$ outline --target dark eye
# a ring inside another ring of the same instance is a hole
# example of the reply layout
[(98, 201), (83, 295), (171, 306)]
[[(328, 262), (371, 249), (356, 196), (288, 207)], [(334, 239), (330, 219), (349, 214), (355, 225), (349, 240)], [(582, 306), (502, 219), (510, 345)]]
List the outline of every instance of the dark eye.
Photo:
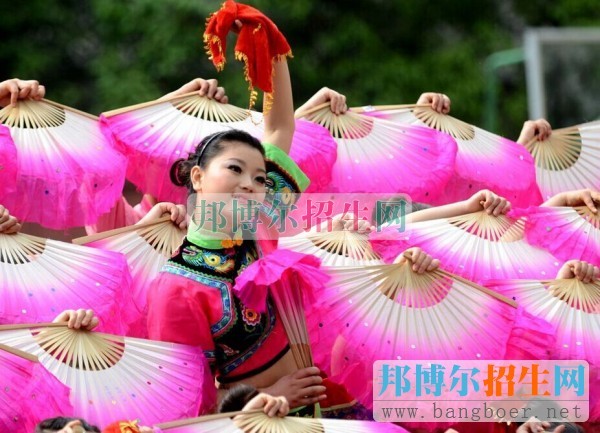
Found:
[(241, 167), (237, 165), (233, 164), (229, 166), (228, 165), (228, 170), (229, 169), (237, 173), (241, 173), (242, 171)]
[(267, 180), (266, 177), (262, 176), (259, 176), (255, 178), (255, 180), (256, 182), (262, 185), (265, 185)]

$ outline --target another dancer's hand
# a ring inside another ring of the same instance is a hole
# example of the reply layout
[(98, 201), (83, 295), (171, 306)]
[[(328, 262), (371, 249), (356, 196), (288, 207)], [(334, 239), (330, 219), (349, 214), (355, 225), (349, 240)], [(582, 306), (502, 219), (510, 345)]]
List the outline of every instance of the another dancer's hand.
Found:
[(397, 257), (394, 263), (403, 263), (407, 261), (407, 255), (412, 263), (412, 270), (418, 274), (422, 274), (427, 271), (428, 272), (436, 270), (439, 266), (440, 263), (438, 259), (434, 259), (431, 255), (428, 254), (418, 247), (413, 247), (406, 250), (401, 254)]
[(595, 215), (598, 211), (595, 203), (600, 203), (600, 191), (596, 191), (589, 189), (581, 189), (583, 190), (578, 190), (559, 193), (552, 197), (543, 204), (543, 206), (555, 206), (559, 207), (564, 206), (572, 207), (577, 206), (587, 206)]
[(262, 390), (264, 392), (274, 396), (282, 396), (286, 398), (291, 408), (309, 405), (316, 403), (326, 398), (325, 392), (326, 388), (322, 384), (323, 380), (319, 374), (320, 370), (316, 367), (308, 367), (297, 371), (281, 378), (273, 385)]
[(440, 93), (426, 92), (421, 94), (417, 101), (416, 105), (430, 105), (433, 110), (439, 113), (444, 114), (448, 114), (450, 111), (451, 101), (449, 97), (444, 94)]
[(167, 202), (159, 202), (151, 208), (151, 210), (139, 221), (135, 224), (142, 224), (159, 218), (168, 213), (170, 214), (170, 218), (173, 223), (183, 230), (187, 229), (188, 224), (186, 210), (185, 206)]
[(277, 416), (282, 417), (286, 416), (289, 412), (290, 408), (287, 399), (283, 396), (276, 397), (265, 393), (259, 393), (246, 404), (242, 410), (245, 411), (249, 411), (255, 409), (263, 409), (264, 413), (271, 417)]
[(543, 141), (549, 138), (552, 132), (551, 125), (546, 119), (541, 118), (536, 120), (531, 120), (525, 121), (518, 139), (517, 138), (517, 142), (524, 145), (530, 142), (535, 139), (538, 141)]
[(304, 113), (321, 104), (328, 103), (332, 112), (336, 114), (344, 114), (348, 109), (346, 102), (346, 96), (332, 89), (324, 87), (318, 91), (307, 101), (300, 107), (296, 111), (296, 115), (300, 116)]
[(4, 206), (0, 205), (0, 233), (11, 234), (19, 232), (22, 226), (19, 222), (16, 217), (10, 215), (9, 211)]
[(600, 269), (599, 267), (587, 262), (579, 260), (569, 260), (559, 270), (556, 277), (558, 279), (567, 279), (576, 278), (581, 281), (588, 283), (600, 278)]
[(170, 97), (181, 95), (192, 92), (197, 91), (200, 96), (205, 96), (209, 99), (213, 99), (218, 102), (225, 104), (228, 103), (228, 98), (223, 87), (218, 86), (218, 81), (215, 79), (211, 79), (195, 78), (178, 89), (165, 95), (158, 100), (166, 99)]
[(467, 207), (472, 212), (476, 212), (482, 210), (486, 211), (487, 214), (496, 216), (507, 213), (511, 208), (511, 203), (506, 199), (489, 190), (481, 190), (476, 193), (467, 200)]
[(10, 104), (15, 107), (17, 100), (31, 98), (29, 99), (40, 100), (45, 96), (45, 87), (35, 80), (21, 80), (17, 78), (10, 79), (0, 82), (0, 106), (4, 107)]
[(67, 323), (67, 326), (72, 329), (78, 329), (93, 330), (99, 323), (99, 319), (91, 309), (79, 309), (77, 310), (66, 310), (59, 314), (53, 321), (55, 323)]

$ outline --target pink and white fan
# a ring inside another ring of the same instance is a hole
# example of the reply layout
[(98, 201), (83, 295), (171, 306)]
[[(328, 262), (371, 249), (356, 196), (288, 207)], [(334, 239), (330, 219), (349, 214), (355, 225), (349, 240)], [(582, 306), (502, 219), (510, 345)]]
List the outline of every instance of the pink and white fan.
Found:
[(0, 199), (16, 192), (17, 176), (18, 167), (17, 160), (17, 150), (13, 142), (9, 139), (10, 135), (10, 130), (3, 125), (0, 125), (0, 176), (3, 180), (0, 184)]
[(320, 259), (322, 266), (334, 267), (341, 266), (353, 266), (382, 264), (380, 257), (374, 252), (368, 239), (368, 235), (348, 230), (328, 230), (324, 229), (321, 231), (313, 231), (303, 232), (294, 236), (279, 238), (279, 248), (285, 248), (305, 254), (310, 254)]
[(380, 423), (372, 421), (345, 420), (339, 419), (320, 419), (289, 416), (285, 417), (270, 417), (261, 411), (253, 410), (254, 411), (225, 413), (160, 424), (154, 426), (155, 430), (166, 433), (376, 433), (409, 433), (404, 429), (391, 423)]
[(126, 159), (102, 136), (97, 117), (47, 100), (38, 101), (24, 100), (17, 102), (16, 107), (8, 106), (0, 110), (0, 121), (5, 127), (0, 129), (0, 148), (14, 147), (17, 167), (14, 192), (0, 195), (0, 202), (22, 221), (34, 222), (51, 229), (63, 229), (95, 223), (99, 215), (108, 211), (121, 196), (125, 178)]
[(468, 199), (474, 192), (484, 189), (490, 189), (511, 201), (514, 206), (525, 206), (542, 203), (541, 197), (536, 184), (534, 161), (530, 154), (519, 144), (445, 114), (438, 113), (428, 106), (396, 106), (366, 107), (353, 109), (375, 117), (386, 119), (395, 123), (427, 126), (455, 138), (458, 148), (454, 172), (445, 189), (444, 196), (434, 203), (442, 204)]
[(531, 244), (547, 250), (563, 261), (575, 259), (588, 261), (600, 266), (600, 215), (592, 213), (587, 206), (571, 207), (543, 207), (531, 208), (526, 210), (527, 220), (525, 230), (527, 239)]
[(185, 232), (171, 222), (169, 215), (154, 221), (112, 230), (81, 238), (73, 239), (72, 243), (110, 251), (121, 253), (127, 261), (132, 280), (131, 291), (136, 312), (130, 311), (127, 316), (129, 327), (127, 335), (143, 338), (147, 337), (147, 290), (151, 281), (156, 277), (162, 267), (182, 243)]
[(0, 290), (2, 294), (0, 301), (0, 323), (29, 323), (33, 321), (51, 321), (64, 309), (92, 308), (101, 319), (101, 325), (104, 330), (119, 333), (124, 331), (122, 320), (132, 306), (130, 300), (128, 289), (131, 281), (125, 258), (120, 254), (22, 234), (0, 234)]
[(0, 344), (0, 369), (2, 373), (0, 377), (0, 432), (33, 432), (37, 423), (45, 419), (60, 416), (64, 413), (73, 411), (69, 399), (69, 388), (62, 384), (40, 364), (37, 357), (28, 353)]
[(409, 125), (401, 125), (381, 119), (360, 115), (349, 111), (341, 115), (333, 114), (328, 105), (317, 107), (311, 111), (300, 114), (307, 120), (326, 127), (338, 145), (336, 162), (333, 168), (332, 179), (329, 192), (352, 193), (406, 193), (415, 200), (428, 201), (435, 197), (444, 187), (453, 173), (456, 153), (456, 142), (450, 137), (426, 128)]
[(536, 161), (536, 171), (537, 183), (545, 200), (561, 192), (590, 188), (600, 191), (600, 122), (596, 121), (557, 130), (553, 130), (551, 135), (547, 140), (541, 141), (534, 140), (524, 145)]
[(145, 340), (86, 331), (69, 329), (64, 326), (44, 327), (34, 324), (17, 326), (0, 326), (0, 343), (7, 345), (37, 356), (44, 367), (71, 390), (70, 398), (74, 411), (63, 415), (77, 415), (96, 425), (105, 425), (116, 420), (141, 418), (142, 423), (147, 425), (197, 415), (202, 401), (206, 402), (207, 397), (215, 388), (206, 361), (200, 348), (170, 343)]
[(489, 286), (500, 293), (515, 300), (531, 314), (539, 317), (549, 322), (553, 326), (556, 333), (556, 345), (552, 348), (553, 356), (558, 359), (586, 360), (590, 363), (600, 367), (600, 354), (598, 350), (598, 343), (600, 339), (600, 281), (596, 280), (590, 283), (585, 283), (575, 278), (570, 279), (528, 280), (493, 280), (488, 282)]
[[(101, 124), (103, 131), (127, 156), (129, 160), (127, 178), (141, 190), (154, 196), (160, 201), (172, 201), (185, 204), (187, 189), (172, 184), (169, 177), (170, 168), (176, 160), (187, 157), (196, 147), (204, 137), (213, 133), (230, 129), (241, 129), (258, 138), (263, 137), (264, 129), (262, 113), (240, 108), (229, 104), (223, 104), (208, 98), (199, 96), (197, 92), (187, 94), (164, 100), (148, 102), (103, 113), (101, 117)], [(335, 159), (335, 146), (325, 129), (298, 121), (290, 155), (314, 182), (314, 192), (318, 191), (323, 181), (318, 176), (328, 177), (328, 169)]]
[[(509, 350), (513, 329), (535, 329), (530, 318), (521, 316), (515, 302), (488, 289), (445, 271), (439, 270), (418, 274), (412, 271), (412, 264), (403, 262), (388, 265), (336, 268), (326, 268), (326, 272), (332, 277), (323, 293), (316, 293), (317, 303), (315, 308), (323, 310), (321, 332), (344, 336), (346, 348), (339, 353), (340, 359), (331, 361), (342, 365), (335, 380), (340, 382), (368, 408), (373, 404), (372, 388), (373, 372), (371, 367), (376, 360), (385, 359), (402, 360), (503, 359)], [(545, 341), (546, 330), (541, 329), (534, 333)]]
[[(483, 211), (456, 217), (412, 223), (408, 227), (406, 232), (398, 234), (396, 242), (374, 243), (375, 250), (383, 256), (386, 261), (391, 261), (402, 251), (410, 247), (419, 247), (442, 262), (447, 270), (470, 280), (480, 282), (494, 278), (549, 278), (555, 275), (561, 263), (547, 251), (527, 243), (524, 236), (525, 222), (521, 219), (515, 219), (505, 215), (496, 216), (490, 215)], [(388, 230), (393, 231), (395, 227), (391, 226)]]

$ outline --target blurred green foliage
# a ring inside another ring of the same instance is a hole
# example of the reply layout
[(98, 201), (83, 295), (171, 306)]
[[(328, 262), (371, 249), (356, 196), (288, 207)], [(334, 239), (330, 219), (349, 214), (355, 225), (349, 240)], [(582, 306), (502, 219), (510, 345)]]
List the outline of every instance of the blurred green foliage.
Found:
[[(300, 105), (323, 85), (347, 94), (350, 105), (412, 103), (422, 91), (440, 91), (452, 97), (454, 116), (481, 125), (485, 84), (483, 64), (487, 56), (495, 52), (521, 46), (523, 32), (527, 26), (599, 26), (600, 22), (597, 0), (516, 1), (512, 0), (362, 0), (296, 0), (290, 1), (246, 0), (274, 20), (287, 37), (293, 49), (294, 58), (290, 63), (296, 105)], [(221, 0), (27, 0), (21, 5), (2, 0), (3, 4), (0, 25), (4, 37), (0, 49), (2, 77), (35, 78), (46, 85), (50, 99), (94, 113), (153, 99), (196, 77), (217, 77), (226, 88), (232, 103), (241, 107), (247, 104), (248, 94), (240, 63), (233, 61), (234, 38), (228, 41), (228, 62), (224, 71), (218, 75), (204, 52), (202, 37), (206, 16), (219, 8)], [(527, 115), (524, 72), (522, 64), (499, 69), (500, 84), (499, 133), (515, 138)]]

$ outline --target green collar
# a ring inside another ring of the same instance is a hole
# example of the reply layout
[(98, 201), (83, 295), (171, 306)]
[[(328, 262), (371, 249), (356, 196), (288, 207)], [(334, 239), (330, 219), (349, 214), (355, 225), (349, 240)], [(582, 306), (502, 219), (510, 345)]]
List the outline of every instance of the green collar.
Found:
[(234, 234), (233, 238), (225, 233), (216, 231), (206, 230), (199, 227), (192, 221), (190, 221), (187, 234), (187, 240), (200, 247), (212, 250), (217, 250), (241, 245), (243, 241), (241, 230)]

